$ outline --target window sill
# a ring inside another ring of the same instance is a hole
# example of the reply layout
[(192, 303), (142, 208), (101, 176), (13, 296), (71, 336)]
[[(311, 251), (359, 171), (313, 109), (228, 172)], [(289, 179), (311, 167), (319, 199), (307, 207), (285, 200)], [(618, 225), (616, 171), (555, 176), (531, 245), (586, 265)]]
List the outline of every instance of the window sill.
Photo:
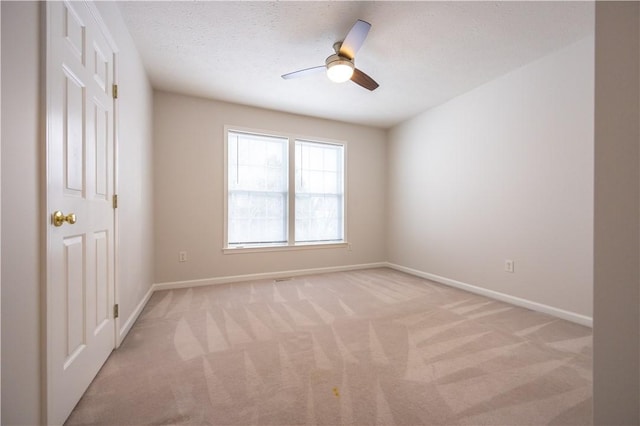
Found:
[(347, 248), (350, 244), (346, 242), (338, 242), (334, 243), (323, 243), (319, 244), (315, 243), (299, 243), (295, 245), (283, 245), (261, 246), (246, 246), (229, 248), (222, 248), (223, 254), (257, 253), (284, 251), (306, 250), (313, 249), (326, 249)]

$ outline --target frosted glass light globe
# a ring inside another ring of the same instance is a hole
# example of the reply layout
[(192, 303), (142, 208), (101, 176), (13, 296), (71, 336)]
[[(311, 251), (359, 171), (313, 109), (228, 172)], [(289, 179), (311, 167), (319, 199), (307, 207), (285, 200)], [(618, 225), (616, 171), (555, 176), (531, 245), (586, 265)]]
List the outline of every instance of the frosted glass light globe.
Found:
[(353, 74), (353, 64), (348, 61), (334, 61), (327, 65), (327, 75), (330, 80), (337, 83), (345, 82), (351, 78)]

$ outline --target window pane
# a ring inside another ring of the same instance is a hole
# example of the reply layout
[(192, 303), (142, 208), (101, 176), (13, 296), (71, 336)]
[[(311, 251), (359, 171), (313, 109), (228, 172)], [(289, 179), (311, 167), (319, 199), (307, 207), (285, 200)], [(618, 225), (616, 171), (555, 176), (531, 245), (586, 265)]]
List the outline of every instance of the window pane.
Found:
[(343, 204), (344, 182), (343, 176), (344, 150), (343, 146), (339, 145), (302, 141), (296, 141), (295, 148), (296, 153), (295, 176), (296, 188), (295, 230), (296, 242), (342, 241), (344, 237)]
[(228, 132), (228, 181), (228, 245), (253, 244), (286, 243), (287, 239), (288, 157), (288, 139), (237, 132)]

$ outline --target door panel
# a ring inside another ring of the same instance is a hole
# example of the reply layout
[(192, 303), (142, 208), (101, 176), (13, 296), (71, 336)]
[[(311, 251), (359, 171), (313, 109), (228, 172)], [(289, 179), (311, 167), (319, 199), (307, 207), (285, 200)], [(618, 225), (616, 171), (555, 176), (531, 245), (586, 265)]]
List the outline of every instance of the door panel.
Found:
[[(114, 291), (114, 210), (111, 203), (114, 185), (114, 101), (111, 95), (113, 80), (116, 48), (110, 42), (111, 38), (103, 32), (95, 6), (88, 2), (47, 2), (47, 205), (49, 213), (60, 211), (69, 219), (60, 226), (50, 223), (47, 234), (47, 422), (53, 424), (63, 423), (115, 346)], [(75, 222), (67, 215), (75, 213)]]
[(86, 311), (84, 302), (85, 298), (85, 291), (86, 283), (84, 275), (84, 258), (85, 246), (83, 236), (72, 236), (63, 239), (65, 263), (65, 280), (66, 308), (67, 313), (66, 324), (66, 335), (67, 349), (65, 363), (65, 370), (69, 363), (82, 351), (86, 343), (84, 329)]
[(108, 77), (109, 63), (99, 46), (95, 43), (93, 46), (93, 65), (94, 79), (100, 88), (107, 94), (107, 84), (106, 84)]
[(109, 122), (109, 112), (104, 107), (94, 100), (94, 107), (95, 127), (94, 131), (95, 149), (95, 191), (94, 196), (103, 200), (107, 199), (109, 172), (108, 168), (109, 152), (108, 150), (109, 146), (107, 138), (109, 134), (108, 128)]
[(94, 334), (98, 333), (105, 325), (108, 322), (110, 310), (108, 305), (109, 301), (109, 260), (109, 248), (107, 231), (102, 231), (94, 233), (95, 249), (95, 290), (96, 294), (95, 303), (95, 323)]
[(63, 24), (65, 41), (68, 43), (68, 50), (75, 55), (79, 62), (84, 63), (84, 49), (83, 47), (85, 43), (84, 26), (73, 8), (65, 7), (63, 11)]
[(65, 156), (66, 188), (69, 194), (81, 196), (83, 189), (83, 169), (84, 147), (84, 134), (83, 130), (84, 108), (83, 103), (85, 95), (85, 91), (79, 79), (71, 74), (70, 70), (64, 68), (65, 78), (65, 84), (64, 115), (65, 119), (63, 132), (62, 136), (65, 144)]

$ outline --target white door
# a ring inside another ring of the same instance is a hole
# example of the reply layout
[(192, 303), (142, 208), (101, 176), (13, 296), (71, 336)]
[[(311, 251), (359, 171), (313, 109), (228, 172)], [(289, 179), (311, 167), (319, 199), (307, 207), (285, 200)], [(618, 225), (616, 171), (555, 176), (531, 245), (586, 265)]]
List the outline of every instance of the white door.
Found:
[[(47, 423), (60, 424), (64, 422), (115, 346), (114, 298), (114, 211), (112, 201), (114, 182), (114, 100), (112, 94), (115, 47), (106, 33), (94, 5), (83, 2), (47, 2), (47, 160), (47, 206), (50, 219), (47, 230), (46, 344), (47, 350)], [(55, 223), (53, 216), (54, 211), (61, 212), (62, 223)]]

